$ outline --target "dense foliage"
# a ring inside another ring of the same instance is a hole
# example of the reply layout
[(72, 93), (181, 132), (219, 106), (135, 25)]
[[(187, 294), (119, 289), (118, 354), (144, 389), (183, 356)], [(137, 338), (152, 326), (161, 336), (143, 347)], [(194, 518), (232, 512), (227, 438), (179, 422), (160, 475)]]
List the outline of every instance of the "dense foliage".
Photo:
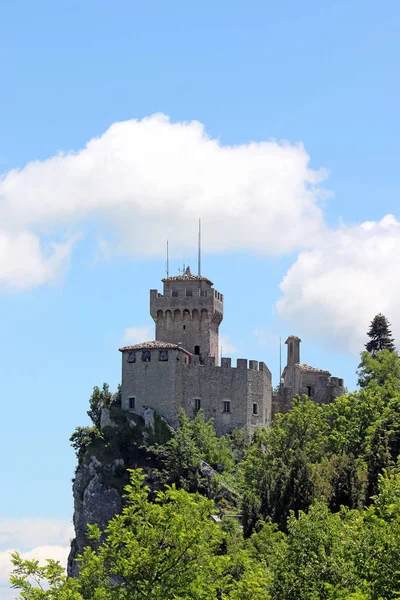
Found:
[[(180, 413), (180, 427), (167, 439), (155, 440), (144, 450), (156, 466), (156, 491), (143, 487), (140, 470), (132, 471), (124, 511), (110, 522), (104, 539), (96, 526), (90, 526), (91, 548), (87, 547), (79, 559), (80, 573), (76, 579), (66, 579), (60, 566), (51, 561), (44, 567), (15, 555), (12, 583), (25, 600), (59, 599), (86, 600), (152, 598), (156, 599), (275, 600), (390, 600), (400, 596), (400, 360), (393, 348), (363, 352), (358, 374), (363, 383), (361, 390), (341, 397), (327, 405), (317, 405), (307, 397), (296, 398), (290, 411), (276, 417), (270, 429), (258, 431), (250, 441), (240, 431), (219, 439), (200, 411), (193, 420)], [(111, 446), (106, 433), (99, 431), (99, 407), (110, 406), (114, 401), (107, 387), (95, 388), (91, 401), (93, 428), (77, 428), (72, 441), (81, 459), (94, 448)], [(118, 443), (127, 454), (131, 446), (121, 438)]]

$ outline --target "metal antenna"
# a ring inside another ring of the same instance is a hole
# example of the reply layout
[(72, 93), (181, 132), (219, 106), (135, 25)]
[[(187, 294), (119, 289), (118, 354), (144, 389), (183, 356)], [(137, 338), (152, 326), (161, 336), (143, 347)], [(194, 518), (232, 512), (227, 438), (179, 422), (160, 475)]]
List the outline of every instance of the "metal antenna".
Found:
[(198, 234), (198, 276), (202, 275), (201, 274), (201, 220), (199, 217)]
[(166, 273), (167, 279), (169, 276), (169, 243), (167, 239), (166, 246)]
[(280, 346), (280, 364), (280, 371), (279, 384), (281, 384), (282, 374), (282, 354), (281, 341), (281, 337), (279, 338)]

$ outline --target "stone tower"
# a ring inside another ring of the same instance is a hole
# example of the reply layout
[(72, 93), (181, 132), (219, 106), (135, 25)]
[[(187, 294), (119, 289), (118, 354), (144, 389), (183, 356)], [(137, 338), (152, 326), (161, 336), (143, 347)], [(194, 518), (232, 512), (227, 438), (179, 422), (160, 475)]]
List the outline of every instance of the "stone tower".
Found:
[(295, 365), (300, 363), (300, 347), (301, 339), (296, 336), (289, 336), (285, 343), (287, 344), (287, 365), (286, 370), (285, 385), (294, 386), (295, 372)]
[(215, 364), (218, 364), (219, 344), (219, 326), (223, 318), (223, 296), (212, 287), (213, 283), (205, 277), (198, 275), (192, 275), (189, 266), (182, 275), (163, 278), (163, 295), (156, 290), (150, 290), (150, 313), (156, 324), (156, 340), (179, 345), (198, 357), (201, 363), (211, 356), (215, 358)]

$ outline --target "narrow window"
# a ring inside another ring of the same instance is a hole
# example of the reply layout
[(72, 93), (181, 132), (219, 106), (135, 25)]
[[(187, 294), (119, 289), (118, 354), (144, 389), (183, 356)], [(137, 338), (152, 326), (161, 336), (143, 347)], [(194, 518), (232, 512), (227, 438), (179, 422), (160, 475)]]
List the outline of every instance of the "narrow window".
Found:
[(134, 409), (135, 407), (135, 397), (129, 397), (129, 409)]
[(191, 297), (193, 296), (193, 292), (191, 288), (187, 289), (186, 290), (186, 295), (187, 297)]
[(223, 412), (228, 413), (232, 412), (231, 411), (230, 405), (230, 401), (224, 401), (223, 404)]
[(168, 351), (166, 350), (160, 350), (159, 353), (159, 361), (166, 362), (164, 361), (168, 361)]
[(200, 355), (200, 347), (201, 346), (197, 345), (195, 346), (194, 347), (194, 354), (196, 355)]
[(186, 325), (183, 325), (183, 330), (186, 330)]
[(130, 352), (128, 355), (128, 362), (131, 363), (135, 363), (136, 361), (136, 353), (134, 352)]
[(151, 358), (151, 354), (150, 351), (147, 350), (142, 352), (142, 361), (145, 362), (150, 362)]
[(257, 403), (253, 403), (253, 415), (258, 415), (258, 405)]
[(194, 408), (195, 412), (198, 412), (200, 410), (201, 406), (201, 400), (199, 399), (195, 399), (194, 402)]
[(312, 388), (311, 386), (307, 386), (307, 393), (308, 397), (311, 397), (312, 395)]

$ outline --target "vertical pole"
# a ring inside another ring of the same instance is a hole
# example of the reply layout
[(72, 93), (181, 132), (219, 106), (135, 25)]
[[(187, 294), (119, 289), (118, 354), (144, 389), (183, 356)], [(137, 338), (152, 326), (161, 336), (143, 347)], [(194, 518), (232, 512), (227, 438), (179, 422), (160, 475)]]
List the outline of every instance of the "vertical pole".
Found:
[(200, 277), (201, 273), (201, 220), (199, 217), (198, 234), (198, 274)]
[(280, 357), (279, 370), (280, 374), (279, 381), (279, 385), (281, 384), (282, 372), (282, 355), (281, 340), (281, 336), (280, 339), (280, 353), (279, 351)]
[(166, 273), (167, 279), (169, 276), (169, 244), (167, 239), (166, 248)]

